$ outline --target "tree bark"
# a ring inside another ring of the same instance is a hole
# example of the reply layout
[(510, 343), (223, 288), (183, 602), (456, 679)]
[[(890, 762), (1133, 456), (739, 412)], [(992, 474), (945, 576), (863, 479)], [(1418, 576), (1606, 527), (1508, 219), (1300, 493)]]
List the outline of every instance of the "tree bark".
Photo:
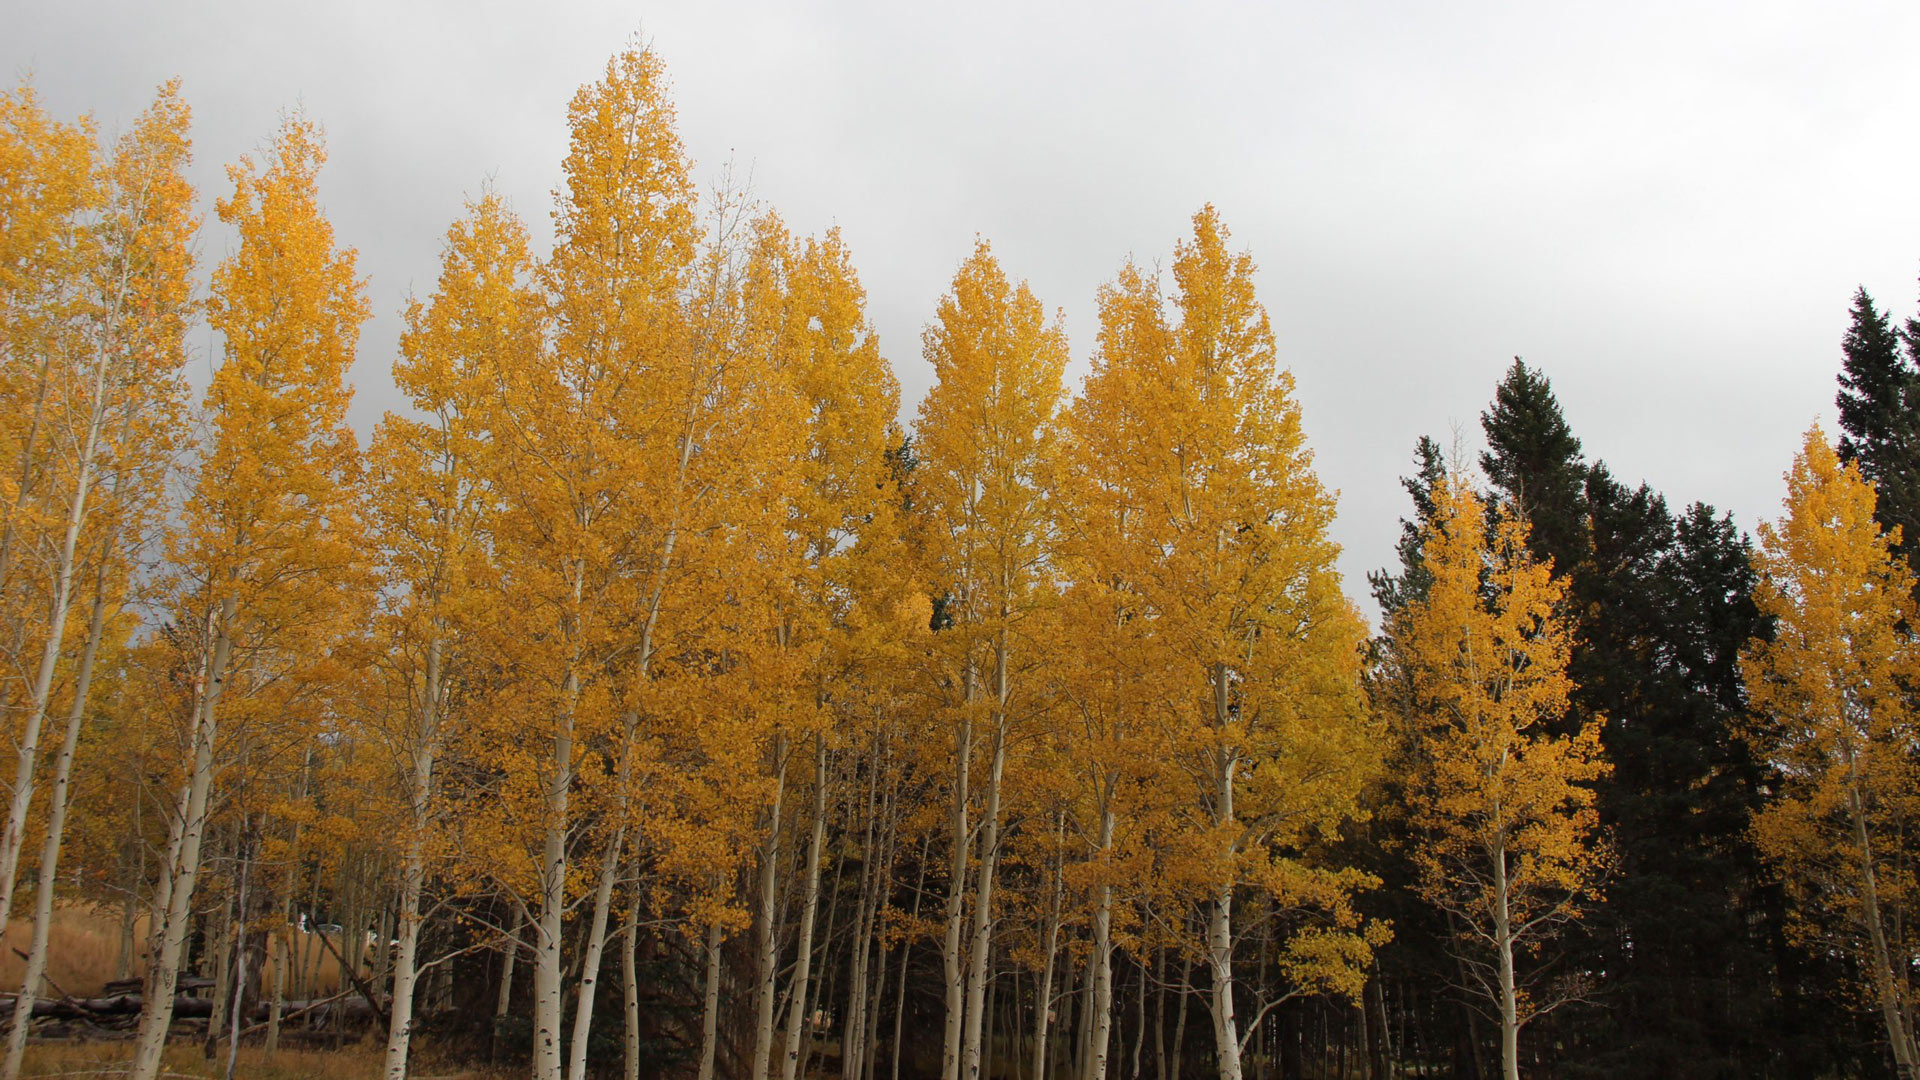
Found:
[(414, 744), (409, 796), (411, 823), (403, 860), (398, 942), (394, 964), (389, 1030), (385, 1056), (386, 1080), (405, 1080), (413, 1023), (413, 1005), (421, 915), (420, 904), (425, 875), (425, 840), (430, 821), (433, 771), (437, 746), (443, 658), (443, 644), (437, 637), (428, 644), (420, 726)]
[(721, 928), (717, 922), (710, 925), (707, 932), (703, 998), (701, 1049), (698, 1070), (698, 1080), (714, 1080), (714, 1074), (717, 1046), (722, 935)]
[(790, 1007), (782, 1065), (782, 1080), (795, 1080), (800, 1062), (801, 1042), (806, 1026), (814, 928), (819, 905), (821, 863), (825, 839), (826, 797), (826, 749), (823, 735), (816, 735), (812, 832), (809, 841), (804, 901), (798, 933), (796, 966), (790, 994)]
[(776, 735), (773, 747), (775, 786), (765, 843), (760, 854), (758, 905), (755, 921), (755, 940), (757, 956), (755, 1037), (750, 1080), (767, 1080), (774, 1039), (778, 950), (776, 927), (779, 900), (778, 857), (784, 799), (788, 746), (786, 736)]
[(183, 793), (177, 825), (179, 841), (176, 855), (163, 875), (165, 893), (156, 897), (157, 905), (165, 907), (157, 926), (150, 928), (153, 952), (144, 989), (142, 1013), (129, 1075), (132, 1080), (156, 1080), (161, 1063), (161, 1056), (172, 1015), (181, 952), (189, 929), (192, 896), (197, 880), (213, 770), (214, 737), (217, 731), (217, 708), (223, 690), (231, 647), (229, 628), (237, 610), (237, 599), (230, 594), (221, 604), (211, 656), (207, 671), (207, 688), (200, 701), (191, 735), (195, 746), (193, 767)]
[(70, 779), (97, 654), (104, 627), (106, 568), (104, 544), (97, 574), (87, 637), (76, 676), (72, 702), (50, 794), (51, 805), (40, 857), (32, 938), (20, 994), (16, 997), (3, 1072), (4, 1080), (15, 1080), (20, 1073), (35, 996), (45, 970), (62, 841), (70, 800)]

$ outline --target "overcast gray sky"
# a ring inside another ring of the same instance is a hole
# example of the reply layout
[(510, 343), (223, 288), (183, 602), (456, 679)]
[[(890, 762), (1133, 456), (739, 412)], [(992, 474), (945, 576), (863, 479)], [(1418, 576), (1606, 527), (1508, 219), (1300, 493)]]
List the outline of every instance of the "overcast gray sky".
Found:
[(443, 230), (488, 176), (542, 235), (565, 144), (565, 102), (636, 31), (652, 41), (671, 68), (684, 142), (706, 178), (731, 156), (798, 232), (843, 227), (911, 411), (929, 384), (918, 333), (976, 232), (1068, 322), (1080, 377), (1092, 343), (1094, 290), (1128, 257), (1165, 258), (1199, 205), (1211, 200), (1262, 267), (1260, 286), (1299, 390), (1322, 478), (1342, 491), (1338, 527), (1350, 593), (1364, 595), (1363, 571), (1387, 563), (1405, 500), (1396, 482), (1420, 433), (1478, 441), (1478, 415), (1514, 354), (1547, 372), (1586, 451), (1681, 504), (1699, 498), (1733, 511), (1744, 529), (1775, 513), (1796, 439), (1816, 417), (1828, 426), (1849, 296), (1858, 283), (1903, 318), (1920, 298), (1920, 3), (1587, 3), (967, 4), (469, 3), (0, 2), (0, 75), (31, 78), (51, 109), (121, 127), (175, 74), (195, 110), (196, 172), (210, 222), (202, 247), (210, 264), (229, 244), (210, 213), (228, 162), (263, 145), (284, 107), (300, 104), (327, 129), (331, 151), (321, 190), (341, 242), (357, 246), (377, 314), (361, 339), (354, 421), (364, 432), (395, 400), (388, 375), (405, 295), (432, 289)]

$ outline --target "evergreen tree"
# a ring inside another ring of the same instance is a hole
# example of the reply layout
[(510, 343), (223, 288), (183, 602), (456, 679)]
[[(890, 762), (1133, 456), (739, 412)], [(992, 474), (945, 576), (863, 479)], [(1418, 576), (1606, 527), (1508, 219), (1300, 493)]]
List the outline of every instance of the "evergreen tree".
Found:
[(1480, 416), (1488, 447), (1479, 462), (1492, 490), (1494, 504), (1512, 508), (1529, 523), (1531, 552), (1538, 558), (1552, 558), (1554, 574), (1572, 575), (1591, 550), (1584, 519), (1583, 492), (1586, 470), (1582, 462), (1580, 440), (1574, 436), (1553, 393), (1550, 380), (1517, 357), (1498, 387), (1492, 406)]
[(1381, 611), (1383, 619), (1403, 609), (1407, 603), (1424, 597), (1429, 580), (1421, 555), (1423, 531), (1435, 512), (1434, 492), (1446, 475), (1445, 456), (1438, 441), (1423, 435), (1416, 444), (1414, 456), (1417, 468), (1413, 476), (1401, 478), (1400, 483), (1414, 503), (1415, 518), (1400, 520), (1401, 536), (1395, 545), (1400, 564), (1398, 574), (1385, 569), (1369, 572), (1367, 576), (1372, 595)]
[(1842, 341), (1843, 361), (1836, 398), (1841, 432), (1838, 449), (1841, 462), (1854, 464), (1877, 489), (1876, 517), (1884, 528), (1900, 525), (1903, 537), (1895, 549), (1913, 562), (1920, 533), (1920, 319), (1909, 319), (1904, 332), (1896, 331), (1887, 315), (1878, 309), (1864, 287), (1856, 289), (1850, 314), (1850, 325)]

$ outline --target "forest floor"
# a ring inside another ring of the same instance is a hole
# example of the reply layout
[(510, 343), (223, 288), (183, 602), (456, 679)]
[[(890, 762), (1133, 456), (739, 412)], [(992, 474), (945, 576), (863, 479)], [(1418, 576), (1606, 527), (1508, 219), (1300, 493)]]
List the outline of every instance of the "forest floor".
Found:
[[(370, 1042), (330, 1050), (281, 1049), (269, 1064), (261, 1047), (242, 1047), (234, 1075), (245, 1080), (374, 1080), (382, 1075), (383, 1045)], [(106, 1078), (119, 1075), (133, 1048), (130, 1042), (107, 1043), (47, 1042), (29, 1044), (22, 1075), (34, 1077)], [(161, 1077), (175, 1080), (225, 1077), (225, 1053), (210, 1063), (197, 1045), (177, 1041), (167, 1048)], [(429, 1061), (411, 1070), (423, 1080), (495, 1080), (509, 1075), (504, 1071), (439, 1068)]]

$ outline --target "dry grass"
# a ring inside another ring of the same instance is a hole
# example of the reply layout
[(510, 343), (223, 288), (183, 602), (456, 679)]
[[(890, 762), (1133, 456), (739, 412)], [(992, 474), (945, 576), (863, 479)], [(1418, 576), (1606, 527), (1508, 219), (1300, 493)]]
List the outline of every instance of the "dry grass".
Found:
[[(58, 989), (76, 997), (96, 996), (117, 971), (120, 954), (121, 931), (119, 911), (78, 903), (57, 906), (49, 932), (48, 977)], [(341, 990), (340, 965), (316, 936), (288, 926), (276, 935), (275, 950), (291, 946), (289, 972), (302, 971), (310, 973), (307, 986), (288, 984), (288, 996), (294, 998), (325, 997)], [(0, 991), (11, 993), (24, 977), (25, 962), (21, 955), (29, 949), (33, 923), (30, 915), (12, 919), (0, 947)], [(145, 949), (135, 947), (133, 976), (145, 975)], [(144, 941), (148, 919), (143, 915), (136, 920), (135, 942)], [(336, 935), (332, 942), (335, 948), (346, 948)]]
[[(49, 931), (48, 978), (67, 993), (77, 996), (96, 996), (104, 984), (114, 978), (120, 956), (120, 914), (85, 904), (56, 906)], [(30, 909), (23, 918), (18, 914), (10, 921), (0, 948), (0, 987), (10, 992), (19, 986), (26, 965), (20, 954), (28, 951), (32, 934), (32, 917)], [(143, 973), (145, 967), (140, 949), (135, 950), (136, 976)], [(146, 920), (143, 916), (136, 925), (136, 940), (145, 933)]]
[[(235, 1076), (255, 1080), (372, 1080), (382, 1075), (382, 1045), (370, 1040), (333, 1051), (282, 1049), (269, 1064), (259, 1046), (242, 1046)], [(131, 1042), (108, 1043), (37, 1043), (29, 1046), (23, 1075), (36, 1077), (109, 1078), (121, 1075), (133, 1049)], [(179, 1080), (223, 1077), (225, 1064), (224, 1050), (216, 1062), (207, 1062), (198, 1046), (180, 1042), (168, 1046), (161, 1076)], [(453, 1071), (436, 1069), (429, 1058), (410, 1071), (423, 1080), (493, 1080), (509, 1076), (507, 1071)]]

